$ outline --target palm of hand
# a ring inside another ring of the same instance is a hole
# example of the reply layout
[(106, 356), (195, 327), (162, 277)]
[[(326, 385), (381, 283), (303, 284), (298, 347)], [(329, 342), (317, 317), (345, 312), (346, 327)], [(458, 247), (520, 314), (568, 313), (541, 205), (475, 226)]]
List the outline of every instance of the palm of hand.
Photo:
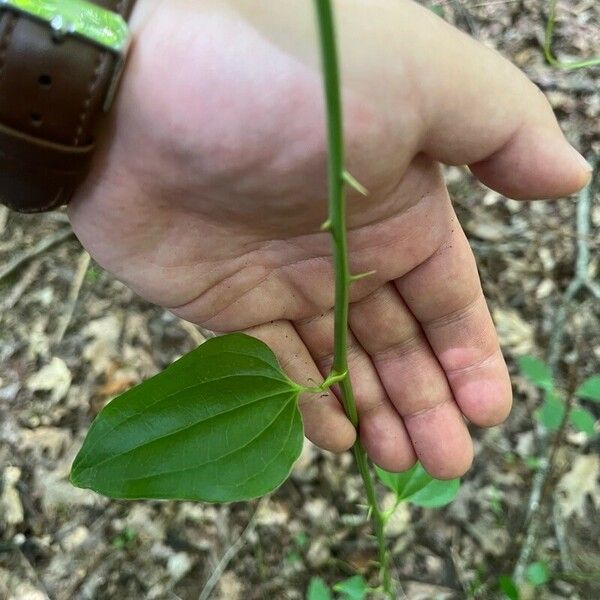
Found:
[[(218, 331), (244, 330), (269, 342), (292, 377), (304, 383), (328, 374), (333, 342), (333, 291), (329, 236), (318, 229), (326, 217), (326, 153), (320, 70), (296, 55), (279, 51), (252, 28), (226, 16), (194, 14), (184, 2), (161, 5), (161, 18), (150, 22), (134, 53), (120, 97), (111, 142), (105, 144), (90, 178), (70, 209), (75, 232), (99, 262), (143, 296), (192, 321)], [(371, 99), (358, 84), (345, 92), (349, 169), (370, 191), (369, 197), (349, 193), (350, 259), (353, 273), (376, 272), (352, 286), (350, 365), (361, 419), (361, 438), (371, 457), (384, 468), (403, 470), (418, 457), (435, 476), (448, 477), (462, 473), (470, 463), (472, 449), (462, 415), (483, 426), (501, 422), (510, 407), (510, 384), (468, 245), (456, 220), (437, 163), (418, 152), (419, 120), (411, 103), (400, 109), (402, 121), (390, 119), (385, 100)], [(332, 393), (326, 398), (303, 400), (306, 433), (318, 444), (337, 451), (351, 445), (355, 434)], [(235, 40), (227, 49), (214, 50), (211, 35), (227, 26), (226, 39)], [(185, 8), (188, 22), (181, 27), (181, 13)], [(167, 34), (177, 27), (177, 38)]]

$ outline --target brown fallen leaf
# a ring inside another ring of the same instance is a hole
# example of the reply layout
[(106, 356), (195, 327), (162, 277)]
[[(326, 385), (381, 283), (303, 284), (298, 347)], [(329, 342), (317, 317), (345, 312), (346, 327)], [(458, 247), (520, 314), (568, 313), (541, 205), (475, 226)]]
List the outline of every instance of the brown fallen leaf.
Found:
[(570, 470), (561, 479), (557, 487), (559, 493), (558, 498), (565, 520), (574, 514), (581, 518), (585, 518), (585, 508), (588, 497), (598, 510), (600, 506), (600, 459), (598, 455), (591, 454), (589, 455), (580, 455), (576, 457)]

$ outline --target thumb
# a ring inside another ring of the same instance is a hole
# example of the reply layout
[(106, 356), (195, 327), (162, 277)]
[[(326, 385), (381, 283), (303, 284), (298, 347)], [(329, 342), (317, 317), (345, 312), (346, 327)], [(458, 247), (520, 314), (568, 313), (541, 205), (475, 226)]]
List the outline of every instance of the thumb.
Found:
[(591, 167), (564, 137), (548, 102), (540, 90), (518, 69), (496, 52), (487, 48), (435, 17), (424, 13), (419, 15), (430, 22), (421, 36), (424, 47), (432, 39), (436, 40), (436, 54), (426, 53), (422, 70), (429, 75), (422, 81), (422, 92), (426, 102), (422, 150), (434, 158), (447, 164), (468, 164), (475, 176), (486, 185), (509, 197), (525, 199), (560, 197), (575, 192), (587, 183), (591, 175)]

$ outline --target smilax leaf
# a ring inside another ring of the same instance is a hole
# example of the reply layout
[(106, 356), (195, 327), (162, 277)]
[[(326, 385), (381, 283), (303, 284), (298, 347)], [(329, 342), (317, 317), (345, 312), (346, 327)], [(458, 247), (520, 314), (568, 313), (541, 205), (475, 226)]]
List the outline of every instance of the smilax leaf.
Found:
[(498, 580), (499, 587), (502, 592), (509, 600), (520, 600), (520, 595), (519, 590), (513, 580), (509, 575), (501, 575)]
[(536, 410), (534, 414), (537, 420), (545, 426), (549, 431), (556, 431), (560, 428), (566, 409), (564, 404), (558, 396), (552, 392), (546, 392), (544, 402), (540, 408)]
[(583, 382), (583, 384), (579, 387), (575, 393), (575, 395), (581, 398), (597, 402), (600, 402), (600, 375), (594, 375)]
[(363, 577), (359, 575), (356, 575), (346, 580), (336, 584), (333, 589), (338, 593), (341, 594), (344, 600), (362, 600), (365, 598), (368, 588), (367, 584)]
[(209, 340), (176, 362), (164, 371), (109, 403), (95, 420), (72, 467), (71, 480), (76, 486), (91, 489), (108, 497), (126, 499), (181, 499), (214, 502), (229, 502), (250, 499), (270, 492), (285, 480), (302, 449), (303, 427), (296, 400), (302, 388), (289, 380), (281, 370), (273, 353), (265, 344), (244, 334), (233, 334)]
[(333, 600), (333, 597), (329, 588), (323, 579), (319, 577), (313, 577), (310, 582), (306, 597), (306, 600)]
[(595, 424), (596, 420), (593, 414), (582, 408), (573, 408), (573, 409), (570, 415), (570, 420), (572, 424), (578, 431), (582, 432), (591, 437), (595, 435)]
[(548, 567), (544, 562), (539, 561), (531, 564), (527, 567), (526, 574), (527, 580), (534, 586), (538, 586), (542, 585), (548, 581), (550, 576), (549, 572)]
[(414, 467), (407, 471), (399, 473), (391, 473), (376, 466), (376, 472), (381, 482), (396, 494), (398, 502), (407, 501), (419, 506), (430, 508), (442, 507), (453, 501), (458, 492), (460, 485), (460, 479), (446, 480), (437, 480), (430, 476), (418, 462)]
[(523, 356), (518, 361), (519, 367), (521, 372), (530, 382), (539, 387), (546, 390), (551, 391), (553, 388), (552, 374), (548, 366), (542, 361), (532, 356)]

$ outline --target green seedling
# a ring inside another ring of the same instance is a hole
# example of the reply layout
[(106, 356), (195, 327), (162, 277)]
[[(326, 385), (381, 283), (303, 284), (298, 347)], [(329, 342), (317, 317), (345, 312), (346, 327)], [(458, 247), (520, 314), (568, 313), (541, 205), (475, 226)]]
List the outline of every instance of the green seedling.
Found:
[[(543, 361), (531, 356), (524, 356), (518, 361), (521, 374), (544, 393), (544, 400), (542, 406), (536, 410), (535, 417), (548, 431), (558, 431), (562, 426), (566, 413), (566, 403), (561, 393), (556, 386), (549, 368)], [(595, 428), (596, 418), (585, 406), (579, 405), (573, 407), (569, 415), (569, 421), (575, 430), (579, 431), (590, 437), (596, 436)], [(574, 394), (579, 401), (600, 403), (600, 375), (595, 375), (585, 380), (577, 389)]]

